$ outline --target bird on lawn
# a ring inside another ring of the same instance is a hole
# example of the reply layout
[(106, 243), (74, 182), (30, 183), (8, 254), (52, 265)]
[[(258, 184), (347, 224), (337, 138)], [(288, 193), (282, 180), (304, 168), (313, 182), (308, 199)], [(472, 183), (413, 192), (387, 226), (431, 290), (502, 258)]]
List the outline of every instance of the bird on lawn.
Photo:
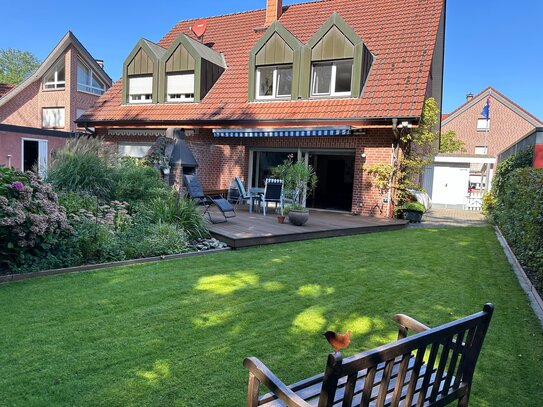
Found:
[(350, 338), (351, 332), (349, 329), (344, 335), (337, 333), (333, 331), (327, 331), (323, 334), (332, 347), (334, 348), (336, 352), (340, 351), (341, 349), (345, 349), (349, 346), (350, 342)]

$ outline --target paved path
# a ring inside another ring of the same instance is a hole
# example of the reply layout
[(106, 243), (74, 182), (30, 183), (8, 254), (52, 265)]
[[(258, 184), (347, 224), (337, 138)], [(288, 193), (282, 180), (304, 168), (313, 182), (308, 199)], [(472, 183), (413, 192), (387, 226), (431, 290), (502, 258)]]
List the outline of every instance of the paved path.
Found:
[(424, 214), (422, 222), (419, 224), (410, 224), (409, 227), (419, 228), (442, 227), (474, 226), (479, 226), (488, 225), (483, 216), (480, 212), (474, 211), (469, 211), (458, 209), (437, 208), (433, 208)]

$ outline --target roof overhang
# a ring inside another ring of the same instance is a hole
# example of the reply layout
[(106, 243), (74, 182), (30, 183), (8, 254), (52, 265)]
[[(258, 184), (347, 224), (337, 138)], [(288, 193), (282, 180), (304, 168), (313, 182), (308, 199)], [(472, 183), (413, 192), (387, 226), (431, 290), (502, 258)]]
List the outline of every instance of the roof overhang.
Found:
[(493, 164), (497, 161), (495, 157), (483, 155), (479, 156), (471, 155), (438, 155), (434, 157), (434, 163), (454, 163), (477, 164)]

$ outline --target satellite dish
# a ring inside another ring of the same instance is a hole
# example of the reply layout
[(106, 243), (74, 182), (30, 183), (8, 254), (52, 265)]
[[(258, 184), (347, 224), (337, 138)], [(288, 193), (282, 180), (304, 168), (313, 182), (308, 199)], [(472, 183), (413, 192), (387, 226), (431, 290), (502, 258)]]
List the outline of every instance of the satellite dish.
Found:
[(195, 35), (199, 38), (203, 36), (206, 31), (207, 27), (207, 21), (202, 19), (203, 20), (199, 20), (195, 21), (191, 29)]

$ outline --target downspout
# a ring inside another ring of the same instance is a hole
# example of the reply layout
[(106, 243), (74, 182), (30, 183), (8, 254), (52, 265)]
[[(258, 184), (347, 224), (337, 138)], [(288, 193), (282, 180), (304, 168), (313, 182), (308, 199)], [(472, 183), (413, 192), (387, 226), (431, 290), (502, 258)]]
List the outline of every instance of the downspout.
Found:
[[(392, 127), (393, 133), (395, 137), (395, 143), (392, 144), (391, 149), (391, 165), (395, 170), (398, 154), (399, 143), (400, 137), (400, 132), (397, 127), (398, 123), (398, 119), (393, 117), (392, 122)], [(391, 175), (389, 180), (388, 197), (387, 213), (387, 217), (390, 218), (390, 210), (392, 203), (392, 186), (394, 179), (394, 170)]]

